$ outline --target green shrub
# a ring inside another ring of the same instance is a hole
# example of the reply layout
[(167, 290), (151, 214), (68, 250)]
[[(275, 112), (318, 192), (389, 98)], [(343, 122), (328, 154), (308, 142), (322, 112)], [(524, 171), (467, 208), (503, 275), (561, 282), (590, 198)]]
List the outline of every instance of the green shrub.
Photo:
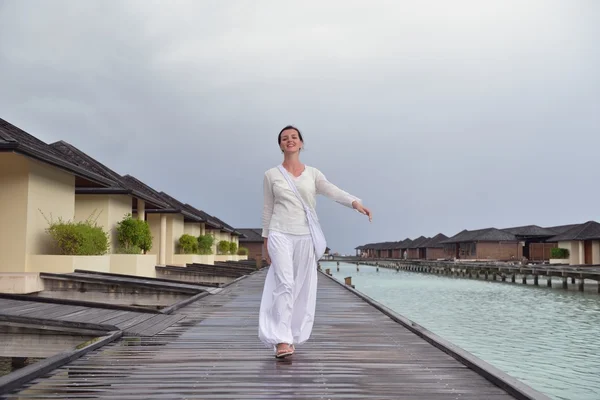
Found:
[(181, 253), (186, 254), (198, 254), (198, 242), (197, 238), (191, 235), (187, 234), (183, 234), (179, 240), (179, 246)]
[(551, 251), (551, 258), (556, 259), (568, 259), (570, 254), (568, 249), (562, 248), (552, 248)]
[[(118, 222), (117, 227), (117, 238), (120, 248), (120, 252), (127, 254), (139, 254), (141, 251), (146, 252), (152, 248), (152, 237), (149, 225), (146, 221), (132, 218), (131, 214), (126, 214), (122, 221)], [(137, 249), (137, 253), (133, 252)]]
[(215, 237), (209, 234), (204, 234), (206, 235), (201, 235), (197, 238), (198, 244), (198, 250), (199, 254), (205, 255), (209, 255), (212, 254), (212, 247), (214, 243)]
[(116, 249), (115, 254), (133, 254), (137, 255), (142, 253), (142, 249), (136, 246), (134, 246), (127, 248), (123, 247), (119, 247)]
[(230, 244), (229, 251), (231, 255), (233, 255), (237, 254), (238, 248), (238, 247), (237, 243), (233, 242), (230, 242)]
[(60, 217), (57, 222), (48, 221), (49, 226), (46, 230), (53, 239), (59, 250), (61, 255), (103, 255), (107, 253), (109, 248), (109, 237), (102, 227), (96, 225), (96, 222), (92, 220), (93, 213), (87, 220), (79, 222), (68, 221), (64, 222)]
[(238, 255), (248, 255), (249, 253), (249, 252), (248, 248), (244, 247), (239, 247), (239, 248), (237, 252)]
[(228, 254), (229, 252), (230, 246), (230, 242), (228, 241), (223, 240), (218, 243), (218, 248), (219, 254)]

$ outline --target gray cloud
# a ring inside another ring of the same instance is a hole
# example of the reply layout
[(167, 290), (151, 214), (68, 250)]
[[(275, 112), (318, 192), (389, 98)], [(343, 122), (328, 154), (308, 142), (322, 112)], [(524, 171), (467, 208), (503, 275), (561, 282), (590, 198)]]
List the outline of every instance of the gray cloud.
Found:
[(332, 248), (346, 253), (365, 242), (454, 233), (464, 228), (499, 227), (532, 223), (547, 225), (598, 219), (596, 162), (600, 139), (600, 52), (598, 48), (600, 4), (593, 1), (423, 1), (417, 2), (375, 1), (330, 1), (326, 2), (232, 1), (225, 2), (75, 1), (0, 0), (0, 115), (46, 141), (67, 140), (123, 174), (131, 173), (154, 187), (207, 210), (238, 227), (260, 226), (263, 172), (282, 160), (274, 139), (282, 126), (292, 122), (302, 129), (307, 140), (303, 161), (321, 169), (331, 181), (362, 198), (375, 214), (374, 222), (322, 198), (317, 208)]

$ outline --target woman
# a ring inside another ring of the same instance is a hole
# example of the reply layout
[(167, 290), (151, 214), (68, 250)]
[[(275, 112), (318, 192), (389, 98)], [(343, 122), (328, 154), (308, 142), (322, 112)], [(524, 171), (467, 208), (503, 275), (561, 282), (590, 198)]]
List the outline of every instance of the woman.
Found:
[[(315, 315), (317, 282), (317, 261), (304, 207), (279, 168), (272, 168), (265, 173), (263, 182), (264, 200), (262, 219), (262, 235), (267, 256), (267, 261), (270, 265), (263, 291), (259, 319), (259, 338), (267, 346), (274, 349), (277, 359), (293, 354), (296, 345), (304, 343), (310, 336)], [(305, 203), (314, 210), (317, 194), (322, 194), (333, 200), (368, 216), (372, 220), (371, 212), (361, 204), (361, 200), (349, 194), (330, 183), (318, 169), (302, 164), (299, 158), (304, 142), (300, 131), (292, 126), (287, 126), (279, 133), (278, 142), (284, 157), (282, 165), (292, 180)]]

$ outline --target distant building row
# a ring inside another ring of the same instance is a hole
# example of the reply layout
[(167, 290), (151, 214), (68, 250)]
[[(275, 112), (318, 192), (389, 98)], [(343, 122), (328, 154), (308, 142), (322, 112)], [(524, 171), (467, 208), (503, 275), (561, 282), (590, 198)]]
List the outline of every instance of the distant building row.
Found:
[(476, 230), (464, 230), (449, 238), (441, 233), (431, 238), (422, 236), (415, 239), (408, 238), (403, 241), (372, 243), (356, 247), (357, 255), (368, 258), (423, 259), (429, 260), (444, 259), (455, 259), (485, 261), (520, 261), (524, 259), (535, 262), (546, 262), (552, 259), (552, 248), (566, 249), (568, 259), (557, 260), (556, 262), (567, 262), (572, 265), (584, 265), (600, 264), (600, 224), (595, 221), (589, 221), (584, 223), (549, 227), (543, 227), (532, 225), (501, 229), (491, 228)]
[[(164, 192), (160, 192), (130, 175), (122, 176), (70, 144), (62, 141), (48, 144), (0, 118), (0, 273), (70, 272), (77, 267), (102, 271), (152, 276), (156, 265), (185, 265), (187, 261), (212, 263), (216, 260), (238, 259), (237, 255), (217, 255), (216, 243), (223, 241), (239, 244), (241, 232), (222, 220), (186, 203), (181, 202)], [(47, 232), (48, 224), (47, 218), (82, 221), (95, 212), (99, 214), (97, 222), (109, 233), (110, 250), (108, 255), (100, 257), (89, 256), (85, 258), (59, 256)], [(152, 249), (146, 254), (135, 256), (114, 253), (117, 246), (116, 227), (126, 214), (148, 222), (154, 239)], [(213, 255), (201, 256), (178, 253), (178, 240), (185, 233), (195, 236), (210, 234), (214, 235)]]

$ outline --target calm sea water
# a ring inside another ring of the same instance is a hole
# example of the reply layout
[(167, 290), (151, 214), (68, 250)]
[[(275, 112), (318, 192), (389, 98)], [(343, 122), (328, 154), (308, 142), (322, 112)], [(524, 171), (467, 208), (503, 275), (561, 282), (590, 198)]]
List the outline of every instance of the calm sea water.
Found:
[(356, 265), (340, 263), (340, 272), (336, 272), (336, 263), (322, 262), (322, 269), (330, 268), (334, 277), (342, 281), (344, 277), (351, 276), (355, 288), (397, 312), (554, 399), (569, 400), (600, 400), (600, 295), (592, 293), (568, 292), (560, 290), (506, 283), (489, 282), (391, 270), (361, 265), (360, 272), (356, 272)]

